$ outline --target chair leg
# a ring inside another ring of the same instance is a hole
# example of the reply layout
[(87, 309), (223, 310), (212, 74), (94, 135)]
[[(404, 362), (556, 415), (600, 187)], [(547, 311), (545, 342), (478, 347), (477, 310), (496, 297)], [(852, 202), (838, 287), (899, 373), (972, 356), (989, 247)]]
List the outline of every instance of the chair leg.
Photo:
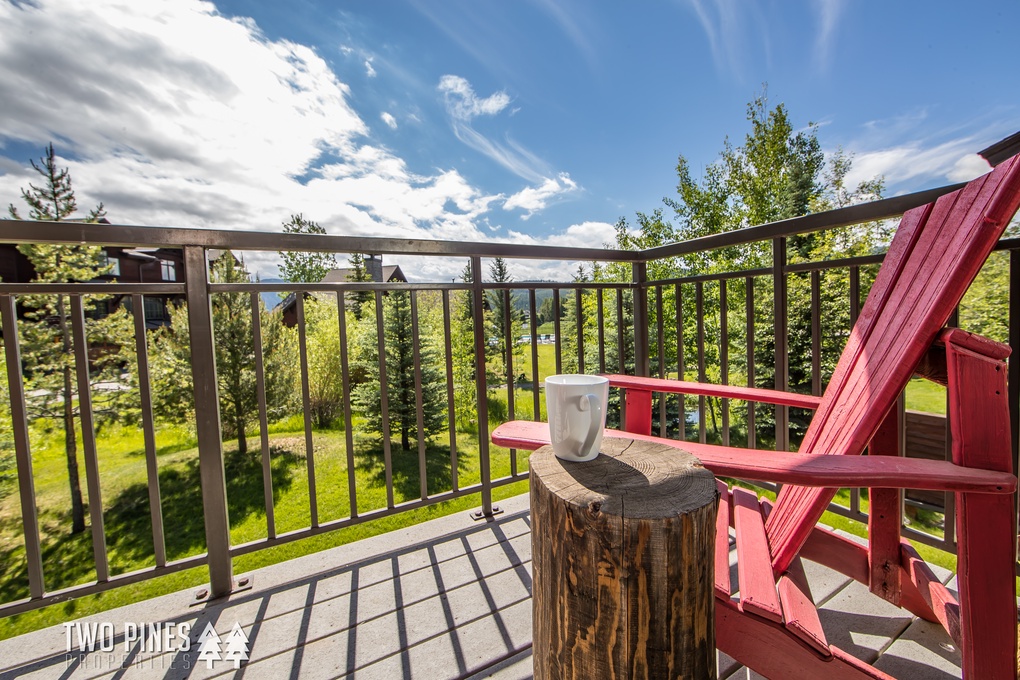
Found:
[(1012, 537), (1015, 533), (1013, 496), (957, 494), (958, 556), (958, 586), (960, 594), (964, 673), (964, 678), (1015, 678), (1017, 669), (1017, 611), (1015, 585), (1015, 552)]
[[(1014, 495), (957, 494), (958, 578), (961, 608), (960, 621), (965, 678), (1015, 678), (1017, 671), (1017, 615), (1015, 569), (1016, 547), (1016, 512)], [(946, 344), (949, 385), (949, 412), (953, 443), (953, 461), (963, 466), (1012, 472), (1012, 457), (1004, 355), (994, 356), (979, 352), (980, 344), (971, 341), (972, 336), (949, 330)]]

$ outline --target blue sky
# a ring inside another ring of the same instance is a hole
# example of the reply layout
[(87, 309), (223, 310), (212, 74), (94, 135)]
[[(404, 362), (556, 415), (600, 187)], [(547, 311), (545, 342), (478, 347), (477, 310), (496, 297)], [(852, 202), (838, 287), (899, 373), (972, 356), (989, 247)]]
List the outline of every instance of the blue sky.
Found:
[[(681, 0), (625, 3), (598, 0), (436, 1), (168, 1), (40, 0), (0, 5), (0, 200), (17, 203), (18, 189), (28, 181), (27, 164), (51, 139), (73, 176), (82, 208), (103, 200), (112, 222), (275, 231), (291, 213), (302, 212), (336, 234), (595, 245), (609, 240), (617, 218), (655, 209), (674, 190), (676, 157), (683, 153), (696, 173), (716, 160), (727, 136), (738, 144), (746, 131), (745, 106), (767, 82), (770, 103), (786, 103), (795, 125), (817, 124), (825, 151), (842, 146), (856, 157), (852, 180), (884, 175), (889, 195), (966, 179), (984, 171), (973, 152), (1020, 129), (1020, 85), (1014, 27), (1020, 24), (1020, 3)], [(412, 278), (446, 278), (463, 265), (432, 260), (404, 264)], [(263, 276), (274, 275), (272, 260), (254, 259)], [(517, 277), (549, 275), (537, 265)]]

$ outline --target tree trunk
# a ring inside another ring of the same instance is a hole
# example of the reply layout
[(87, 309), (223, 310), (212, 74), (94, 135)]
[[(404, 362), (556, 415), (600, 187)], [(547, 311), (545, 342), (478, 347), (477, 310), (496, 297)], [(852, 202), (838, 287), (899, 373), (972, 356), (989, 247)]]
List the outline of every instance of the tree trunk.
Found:
[(239, 454), (243, 456), (247, 453), (247, 441), (243, 419), (237, 423), (237, 438)]
[[(71, 501), (72, 519), (72, 535), (85, 531), (85, 514), (82, 494), (80, 486), (77, 456), (76, 434), (74, 416), (72, 369), (66, 364), (63, 368), (63, 414), (65, 437), (65, 452), (67, 463)], [(72, 349), (63, 296), (58, 296), (57, 308), (62, 345), (65, 357), (69, 355)]]
[(714, 678), (716, 674), (714, 623), (714, 538), (718, 493), (714, 477), (691, 454), (653, 443), (607, 437), (596, 460), (579, 463), (556, 459), (549, 445), (530, 457), (533, 578), (534, 678)]

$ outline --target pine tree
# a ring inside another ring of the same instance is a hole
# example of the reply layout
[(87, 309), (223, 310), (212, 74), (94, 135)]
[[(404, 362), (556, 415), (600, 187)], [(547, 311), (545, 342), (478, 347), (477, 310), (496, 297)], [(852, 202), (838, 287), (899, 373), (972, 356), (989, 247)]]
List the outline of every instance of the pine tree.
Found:
[[(372, 281), (372, 275), (368, 272), (364, 262), (364, 256), (360, 253), (352, 253), (348, 260), (351, 272), (347, 276), (348, 281), (360, 283)], [(349, 304), (356, 319), (361, 320), (364, 306), (370, 302), (374, 294), (370, 291), (358, 291), (349, 295)]]
[[(402, 291), (389, 293), (384, 302), (385, 366), (389, 429), (391, 433), (399, 433), (401, 448), (406, 451), (411, 449), (411, 440), (427, 439), (443, 428), (446, 422), (445, 378), (433, 340), (434, 334), (420, 321), (419, 337), (415, 339), (409, 293)], [(369, 380), (355, 388), (354, 402), (372, 430), (380, 433), (383, 429), (378, 345), (376, 333), (363, 333), (359, 364)], [(414, 349), (418, 341), (421, 376), (421, 397), (423, 413), (423, 431), (418, 432), (414, 364)]]
[[(289, 282), (316, 283), (322, 281), (328, 272), (336, 266), (335, 256), (332, 252), (279, 251), (283, 263), (280, 267), (282, 277)], [(291, 215), (290, 220), (282, 224), (284, 233), (307, 234), (326, 234), (326, 229), (313, 221), (305, 219), (302, 214)]]
[[(248, 293), (217, 293), (212, 296), (212, 306), (218, 387), (223, 434), (225, 438), (237, 438), (239, 453), (247, 453), (246, 428), (256, 420), (258, 409), (251, 303)], [(172, 311), (172, 324), (159, 331), (153, 342), (151, 359), (154, 387), (154, 408), (159, 415), (172, 420), (181, 420), (193, 407), (190, 368), (189, 326), (186, 313), (183, 309)], [(279, 418), (291, 407), (297, 361), (294, 342), (290, 330), (283, 326), (279, 313), (266, 311), (260, 297), (259, 306), (266, 399), (270, 420)], [(211, 280), (215, 283), (248, 283), (252, 279), (242, 263), (227, 250), (211, 264)]]
[[(70, 494), (72, 534), (85, 530), (85, 512), (79, 477), (75, 420), (78, 416), (74, 358), (72, 348), (70, 300), (66, 295), (34, 295), (22, 298), (27, 322), (20, 324), (23, 346), (24, 367), (27, 391), (43, 395), (29, 403), (30, 416), (62, 420)], [(98, 246), (54, 244), (22, 244), (17, 247), (31, 262), (36, 272), (34, 282), (59, 283), (90, 281), (110, 271), (103, 249)], [(54, 148), (50, 143), (39, 163), (31, 160), (31, 167), (44, 179), (40, 187), (30, 183), (28, 189), (21, 189), (21, 196), (29, 208), (29, 219), (57, 222), (66, 220), (76, 212), (77, 204), (68, 168), (58, 169)], [(125, 359), (116, 350), (125, 337), (131, 337), (130, 323), (124, 311), (96, 320), (94, 309), (103, 296), (84, 296), (83, 301), (86, 317), (86, 336), (89, 343), (105, 345), (114, 348), (92, 363), (92, 378), (120, 380), (119, 364)], [(117, 417), (121, 409), (116, 404), (124, 397), (115, 390), (102, 395), (110, 404), (95, 403), (97, 419)], [(95, 222), (105, 215), (102, 202), (85, 217), (85, 222)], [(22, 219), (13, 203), (9, 208), (10, 219)]]
[[(487, 334), (495, 340), (494, 356), (500, 362), (499, 371), (501, 379), (509, 383), (510, 379), (507, 368), (510, 364), (507, 360), (508, 352), (513, 352), (518, 348), (517, 338), (522, 316), (516, 309), (516, 293), (512, 290), (507, 297), (505, 290), (496, 290), (489, 293), (489, 304), (491, 311)], [(489, 276), (494, 283), (508, 283), (513, 281), (513, 277), (510, 273), (506, 261), (500, 257), (495, 257), (489, 267)], [(510, 338), (509, 345), (506, 338), (509, 332)]]

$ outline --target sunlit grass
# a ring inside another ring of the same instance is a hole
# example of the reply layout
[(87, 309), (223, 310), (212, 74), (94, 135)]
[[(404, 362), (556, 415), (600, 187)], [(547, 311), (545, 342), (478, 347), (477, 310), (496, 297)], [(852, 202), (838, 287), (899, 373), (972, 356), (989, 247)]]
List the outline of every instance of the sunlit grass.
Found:
[[(119, 574), (155, 565), (143, 439), (138, 428), (116, 427), (101, 432), (99, 447), (105, 529), (111, 573)], [(69, 495), (62, 432), (35, 432), (34, 466), (47, 591), (95, 580), (91, 531), (70, 535)], [(206, 551), (198, 457), (193, 435), (183, 428), (162, 428), (157, 436), (160, 487), (167, 556), (171, 561)], [(303, 419), (299, 416), (270, 427), (270, 452), (276, 528), (278, 533), (309, 527), (311, 515)], [(195, 587), (208, 581), (208, 570), (201, 567), (0, 619), (0, 639), (179, 590)], [(238, 557), (233, 563), (236, 574), (453, 513), (480, 506), (480, 497), (474, 494)], [(267, 537), (261, 455), (257, 433), (249, 433), (249, 451), (241, 455), (234, 440), (224, 444), (231, 541), (234, 546)], [(349, 516), (347, 453), (343, 430), (313, 431), (316, 501), (320, 523)], [(0, 601), (8, 602), (28, 596), (26, 562), (16, 493), (0, 501)], [(359, 513), (387, 507), (384, 457), (378, 437), (365, 435), (359, 426), (355, 431), (354, 475)], [(394, 442), (391, 453), (394, 504), (420, 498), (419, 450), (404, 451)], [(427, 445), (425, 473), (430, 497), (453, 488), (448, 432), (441, 432)], [(459, 431), (457, 435), (457, 475), (460, 488), (481, 481), (477, 436)], [(508, 476), (511, 470), (510, 451), (492, 445), (490, 455), (492, 479)], [(525, 492), (527, 483), (520, 482), (493, 489), (493, 498), (499, 499)], [(527, 470), (526, 453), (519, 453), (516, 461), (519, 471)], [(79, 455), (83, 494), (87, 495), (83, 461)]]

